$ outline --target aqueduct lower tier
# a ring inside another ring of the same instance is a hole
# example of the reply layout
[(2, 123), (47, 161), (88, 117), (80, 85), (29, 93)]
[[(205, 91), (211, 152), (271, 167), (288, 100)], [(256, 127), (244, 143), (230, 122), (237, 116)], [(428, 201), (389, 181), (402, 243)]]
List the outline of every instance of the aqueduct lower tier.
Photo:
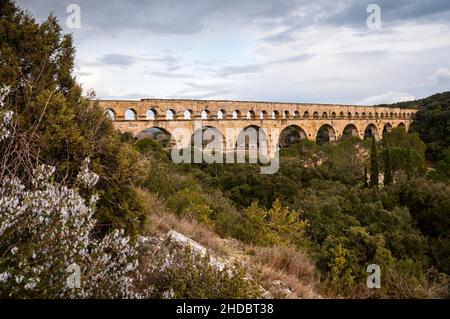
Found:
[(99, 100), (99, 105), (112, 120), (119, 130), (137, 135), (144, 130), (155, 127), (166, 131), (171, 134), (181, 128), (186, 133), (176, 136), (171, 135), (175, 144), (182, 146), (190, 146), (191, 137), (199, 127), (211, 127), (216, 129), (230, 140), (225, 142), (228, 150), (237, 144), (237, 135), (224, 134), (228, 129), (243, 130), (249, 126), (262, 129), (266, 134), (270, 150), (275, 146), (273, 141), (279, 141), (280, 133), (285, 129), (291, 126), (298, 128), (302, 133), (302, 137), (315, 141), (321, 128), (326, 127), (329, 133), (329, 141), (335, 141), (346, 135), (364, 137), (368, 130), (377, 138), (381, 137), (383, 131), (389, 130), (393, 127), (404, 126), (408, 130), (416, 110), (384, 107), (326, 104), (276, 103), (266, 102), (201, 100), (156, 99), (143, 99), (138, 101), (118, 100)]

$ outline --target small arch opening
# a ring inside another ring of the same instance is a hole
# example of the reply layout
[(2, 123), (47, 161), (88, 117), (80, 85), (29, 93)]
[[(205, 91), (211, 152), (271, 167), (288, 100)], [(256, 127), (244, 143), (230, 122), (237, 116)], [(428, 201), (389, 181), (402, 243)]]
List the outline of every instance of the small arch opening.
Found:
[(240, 117), (240, 111), (236, 110), (232, 112), (232, 119), (239, 119)]
[(155, 120), (156, 118), (156, 111), (152, 109), (149, 109), (146, 113), (146, 120)]
[(125, 113), (125, 120), (129, 121), (132, 120), (136, 120), (137, 118), (136, 112), (134, 110), (130, 109), (128, 109)]
[(255, 119), (255, 112), (253, 110), (249, 110), (246, 115), (246, 118), (249, 120)]
[(175, 118), (175, 111), (171, 109), (170, 109), (166, 111), (166, 120), (174, 120)]
[(116, 117), (116, 112), (115, 114), (114, 110), (110, 109), (106, 109), (104, 113), (106, 117), (107, 116), (110, 120), (114, 121)]

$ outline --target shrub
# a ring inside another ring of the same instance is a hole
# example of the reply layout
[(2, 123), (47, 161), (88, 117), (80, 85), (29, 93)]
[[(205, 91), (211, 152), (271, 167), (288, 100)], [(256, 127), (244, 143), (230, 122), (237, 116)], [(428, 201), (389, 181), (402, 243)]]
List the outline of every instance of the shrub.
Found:
[[(0, 182), (0, 249), (2, 253), (0, 257), (0, 298), (126, 298), (143, 296), (135, 288), (135, 279), (139, 256), (138, 249), (141, 244), (141, 240), (133, 244), (123, 231), (115, 230), (100, 240), (93, 238), (93, 232), (95, 224), (93, 217), (97, 195), (92, 195), (87, 201), (79, 195), (80, 190), (89, 190), (98, 180), (98, 176), (88, 171), (87, 162), (78, 176), (78, 185), (75, 190), (51, 181), (54, 168), (41, 165), (35, 172), (30, 189), (25, 187), (18, 178), (4, 177)], [(67, 281), (69, 275), (66, 271), (72, 264), (80, 267), (81, 282), (79, 290), (68, 288)]]
[(157, 258), (153, 265), (152, 270), (145, 278), (146, 285), (152, 286), (152, 297), (158, 298), (193, 299), (220, 298), (259, 298), (261, 293), (261, 288), (255, 279), (248, 276), (244, 268), (238, 264), (228, 265), (223, 268), (215, 264), (207, 254), (203, 256), (193, 253), (187, 246), (184, 250), (171, 250), (169, 260), (165, 252), (161, 258)]

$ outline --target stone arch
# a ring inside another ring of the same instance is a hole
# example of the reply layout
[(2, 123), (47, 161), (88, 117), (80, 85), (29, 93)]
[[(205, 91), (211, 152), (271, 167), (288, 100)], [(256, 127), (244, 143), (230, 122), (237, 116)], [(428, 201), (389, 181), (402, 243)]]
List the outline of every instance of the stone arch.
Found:
[(282, 118), (285, 119), (289, 119), (289, 111), (285, 110), (282, 112)]
[(172, 120), (176, 119), (176, 111), (173, 109), (168, 109), (166, 112), (166, 120)]
[(297, 144), (300, 140), (307, 139), (307, 135), (304, 129), (297, 125), (289, 125), (282, 130), (280, 134), (278, 143), (281, 148), (287, 147), (293, 144)]
[(303, 117), (305, 119), (309, 119), (309, 112), (307, 111), (305, 111)]
[(359, 119), (357, 118), (359, 118), (359, 113), (357, 112), (355, 112), (355, 116), (354, 114), (355, 118)]
[(332, 112), (331, 117), (332, 119), (336, 119), (337, 115), (336, 116), (336, 112)]
[(256, 150), (262, 147), (267, 147), (267, 136), (263, 129), (256, 125), (249, 125), (242, 129), (237, 136), (236, 147), (237, 150)]
[(115, 120), (117, 116), (115, 111), (113, 110), (115, 109), (109, 108), (104, 111), (105, 116), (107, 116), (110, 120), (114, 121)]
[(220, 120), (225, 119), (226, 117), (226, 111), (222, 109), (218, 111), (217, 115), (217, 119)]
[(239, 119), (241, 118), (240, 114), (241, 114), (239, 110), (234, 110), (232, 113), (232, 119)]
[(328, 117), (328, 113), (327, 112), (323, 112), (322, 115), (322, 119), (327, 119)]
[(192, 118), (192, 110), (188, 109), (186, 110), (185, 110), (183, 114), (183, 118), (186, 120), (191, 120)]
[[(214, 143), (216, 147), (214, 147), (215, 149), (224, 150), (225, 138), (223, 134), (218, 128), (211, 126), (204, 126), (197, 129), (192, 133), (190, 140), (190, 145), (201, 149), (210, 143)], [(216, 139), (217, 136), (219, 139), (217, 142)], [(201, 145), (195, 145), (199, 143)]]
[(211, 115), (210, 111), (205, 109), (205, 110), (202, 111), (200, 115), (201, 119), (203, 120), (207, 120), (211, 119)]
[(349, 119), (353, 118), (352, 117), (352, 113), (350, 112), (348, 112), (347, 117)]
[(165, 148), (169, 148), (175, 145), (175, 141), (172, 135), (172, 133), (165, 129), (161, 127), (155, 126), (150, 127), (143, 130), (136, 136), (140, 139), (146, 137), (152, 138), (156, 141), (161, 144), (161, 146)]
[(320, 118), (319, 117), (319, 114), (316, 110), (313, 114), (313, 118), (316, 119)]
[(364, 139), (369, 138), (375, 137), (376, 139), (378, 136), (378, 132), (379, 134), (378, 128), (375, 124), (371, 123), (370, 124), (366, 126), (364, 133)]
[(300, 115), (299, 111), (295, 110), (297, 111), (294, 111), (293, 116), (295, 119), (300, 119)]
[(331, 142), (336, 141), (336, 131), (333, 126), (332, 126), (328, 124), (324, 124), (317, 130), (316, 137), (316, 141), (319, 145), (320, 144), (327, 142)]
[(155, 120), (157, 116), (157, 114), (156, 110), (152, 109), (150, 109), (146, 111), (146, 120)]
[(253, 110), (249, 110), (246, 115), (246, 118), (249, 120), (255, 119), (255, 112)]
[(361, 116), (364, 120), (366, 118), (366, 114), (364, 111), (361, 115)]
[(137, 112), (133, 109), (127, 109), (124, 114), (124, 119), (128, 121), (131, 121), (139, 119), (137, 117)]
[(279, 117), (279, 112), (275, 110), (273, 112), (272, 110), (271, 118), (274, 119), (278, 119)]
[(373, 117), (373, 116), (372, 112), (369, 112), (368, 117), (370, 119), (374, 118)]
[(393, 128), (391, 122), (390, 124), (389, 122), (385, 124), (383, 128), (383, 133), (389, 132), (387, 133), (391, 132), (392, 128)]
[(339, 118), (342, 119), (344, 119), (345, 115), (344, 117), (344, 113), (342, 110), (339, 114)]
[(260, 110), (259, 117), (261, 119), (265, 119), (267, 116), (267, 112), (263, 110), (261, 112)]
[(350, 123), (345, 126), (342, 133), (342, 138), (357, 137), (359, 137), (359, 133), (357, 128), (354, 124)]
[(401, 123), (398, 123), (397, 127), (401, 127), (405, 128), (406, 131), (406, 126), (403, 122), (399, 122)]

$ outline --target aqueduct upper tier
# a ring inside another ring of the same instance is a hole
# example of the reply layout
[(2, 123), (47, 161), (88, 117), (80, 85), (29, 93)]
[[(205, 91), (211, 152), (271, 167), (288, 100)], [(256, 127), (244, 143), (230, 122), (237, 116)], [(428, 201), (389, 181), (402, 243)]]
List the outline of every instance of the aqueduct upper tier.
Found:
[[(345, 135), (364, 137), (369, 130), (371, 135), (379, 138), (382, 132), (398, 126), (404, 126), (407, 130), (411, 123), (413, 116), (417, 110), (374, 106), (326, 104), (285, 103), (218, 100), (149, 99), (140, 100), (99, 100), (99, 105), (114, 122), (116, 127), (123, 132), (130, 132), (136, 135), (146, 129), (157, 127), (170, 133), (180, 127), (190, 134), (194, 134), (195, 127), (201, 126), (215, 128), (224, 134), (227, 128), (245, 129), (250, 126), (263, 129), (267, 132), (276, 128), (280, 132), (289, 127), (295, 127), (301, 130), (303, 138), (315, 141), (319, 131), (326, 127), (331, 142)], [(189, 144), (191, 136), (176, 136), (174, 141), (180, 145)], [(229, 141), (229, 145), (235, 145), (235, 141)], [(272, 140), (280, 138), (272, 136)]]

